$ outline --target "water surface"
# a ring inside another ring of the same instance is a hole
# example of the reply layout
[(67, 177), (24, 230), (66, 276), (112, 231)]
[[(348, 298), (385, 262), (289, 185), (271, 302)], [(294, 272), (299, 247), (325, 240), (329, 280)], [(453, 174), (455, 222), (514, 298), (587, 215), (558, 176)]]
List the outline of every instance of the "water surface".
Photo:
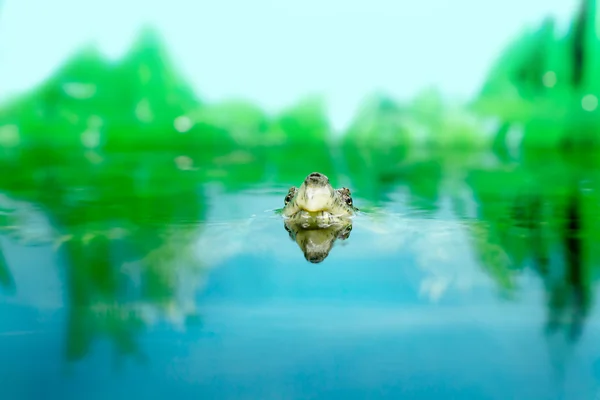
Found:
[(321, 168), (336, 185), (352, 187), (360, 213), (354, 220), (349, 238), (336, 241), (325, 261), (309, 264), (277, 213), (290, 184), (300, 184), (311, 167), (276, 163), (270, 155), (258, 174), (249, 165), (199, 168), (193, 154), (131, 153), (50, 160), (20, 155), (2, 161), (13, 172), (0, 178), (1, 263), (0, 268), (0, 377), (4, 399), (74, 398), (168, 398), (263, 399), (335, 398), (592, 399), (600, 396), (599, 315), (595, 306), (600, 219), (597, 168), (570, 160), (500, 162), (487, 155), (475, 155), (475, 163), (430, 157), (392, 170)]

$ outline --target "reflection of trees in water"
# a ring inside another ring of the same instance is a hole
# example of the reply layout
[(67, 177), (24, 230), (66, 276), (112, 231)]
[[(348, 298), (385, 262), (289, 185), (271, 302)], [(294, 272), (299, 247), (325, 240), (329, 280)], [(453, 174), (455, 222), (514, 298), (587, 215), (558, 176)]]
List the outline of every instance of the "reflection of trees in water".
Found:
[[(98, 336), (105, 335), (113, 340), (119, 353), (141, 355), (134, 338), (159, 316), (164, 316), (173, 323), (185, 324), (195, 318), (194, 290), (185, 293), (189, 285), (195, 290), (203, 269), (191, 255), (188, 247), (191, 239), (185, 230), (168, 232), (166, 228), (163, 233), (148, 231), (142, 227), (126, 238), (111, 238), (101, 234), (70, 239), (61, 246), (66, 258), (64, 265), (67, 271), (69, 299), (69, 311), (67, 355), (69, 359), (78, 359), (86, 354), (93, 340)], [(162, 241), (153, 249), (134, 250), (144, 241)], [(133, 253), (127, 258), (124, 253), (129, 251)]]
[(6, 261), (6, 259), (2, 251), (2, 247), (0, 244), (0, 286), (3, 290), (10, 291), (14, 291), (14, 282)]
[[(11, 177), (1, 177), (0, 184), (22, 199), (33, 202), (43, 209), (50, 218), (56, 234), (54, 238), (65, 270), (68, 311), (67, 359), (80, 359), (88, 352), (93, 342), (100, 336), (107, 336), (113, 341), (119, 353), (142, 355), (136, 344), (136, 337), (153, 320), (162, 315), (177, 323), (191, 322), (195, 319), (194, 286), (198, 284), (203, 268), (192, 255), (190, 247), (204, 213), (204, 201), (199, 193), (197, 181), (191, 172), (178, 170), (172, 161), (126, 157), (97, 165), (65, 155), (69, 160), (55, 159), (49, 163), (37, 157), (19, 159), (20, 166)], [(3, 265), (0, 276), (9, 276), (7, 266)]]
[[(488, 228), (473, 232), (473, 240), (480, 259), (499, 283), (513, 293), (517, 290), (515, 278), (527, 265), (541, 278), (547, 298), (548, 315), (547, 320), (547, 333), (565, 329), (569, 339), (576, 340), (580, 335), (591, 304), (591, 272), (595, 266), (594, 255), (589, 251), (599, 233), (595, 229), (597, 214), (586, 212), (586, 201), (578, 184), (572, 183), (581, 181), (578, 167), (556, 155), (551, 167), (541, 168), (538, 163), (529, 167), (525, 164), (508, 173), (499, 175), (497, 180), (492, 177), (498, 172), (484, 172), (470, 180), (480, 207), (479, 224), (486, 224)], [(494, 252), (502, 254), (501, 261), (491, 256)], [(494, 184), (499, 185), (499, 190), (491, 188)]]
[(584, 259), (583, 238), (584, 232), (582, 224), (581, 206), (579, 192), (576, 190), (568, 196), (565, 212), (565, 219), (562, 234), (563, 249), (565, 261), (565, 270), (563, 276), (550, 291), (550, 319), (548, 325), (549, 331), (555, 331), (561, 324), (561, 316), (567, 314), (567, 318), (571, 320), (569, 335), (571, 339), (576, 339), (580, 336), (584, 321), (589, 309), (591, 292)]
[[(229, 173), (207, 178), (206, 172), (212, 165), (199, 163), (193, 153), (190, 158), (194, 168), (179, 170), (174, 154), (126, 155), (103, 153), (101, 162), (94, 162), (80, 152), (66, 153), (44, 149), (23, 150), (17, 159), (3, 161), (3, 169), (15, 172), (0, 177), (0, 187), (16, 197), (40, 205), (47, 213), (60, 238), (68, 280), (68, 355), (72, 360), (83, 357), (98, 336), (109, 336), (121, 353), (141, 355), (135, 340), (158, 313), (184, 322), (194, 317), (193, 300), (180, 299), (187, 273), (193, 275), (202, 271), (186, 262), (185, 245), (196, 231), (193, 222), (203, 219), (205, 203), (198, 190), (207, 179), (220, 180), (228, 190), (237, 190), (236, 182), (259, 183), (268, 171), (272, 183), (287, 184), (295, 169), (285, 155), (293, 153), (300, 158), (294, 146), (253, 152), (259, 161), (246, 167), (229, 168), (225, 162), (221, 167)], [(372, 159), (380, 178), (375, 178), (370, 167), (363, 165), (363, 174), (351, 175), (352, 187), (367, 188), (371, 179), (378, 179), (383, 191), (365, 197), (375, 202), (391, 190), (404, 186), (415, 207), (435, 211), (438, 200), (444, 196), (453, 197), (458, 214), (464, 207), (464, 198), (458, 198), (453, 191), (465, 177), (477, 204), (479, 214), (468, 222), (473, 243), (482, 267), (499, 283), (505, 294), (518, 295), (518, 274), (528, 263), (543, 281), (548, 300), (548, 326), (550, 330), (567, 329), (574, 339), (582, 327), (591, 302), (589, 269), (593, 260), (585, 255), (590, 242), (595, 236), (595, 214), (587, 212), (579, 189), (572, 187), (570, 177), (575, 175), (573, 163), (551, 157), (534, 164), (524, 161), (516, 166), (498, 165), (486, 170), (476, 170), (481, 158), (439, 151), (416, 156), (380, 158), (375, 153)], [(312, 161), (320, 165), (332, 165), (331, 155), (325, 151), (311, 152)], [(352, 160), (352, 153), (344, 153), (347, 161)]]
[[(3, 253), (2, 244), (0, 241), (0, 288), (5, 290), (9, 290), (13, 288), (14, 284), (13, 279), (7, 264), (6, 259)], [(8, 212), (5, 212), (0, 206), (0, 232), (8, 223)]]
[[(521, 200), (522, 204), (515, 206), (515, 222), (524, 224), (529, 233), (528, 241), (532, 260), (532, 267), (542, 279), (547, 295), (548, 308), (547, 332), (552, 333), (564, 327), (570, 339), (576, 340), (579, 336), (590, 305), (590, 290), (583, 251), (585, 233), (582, 227), (582, 221), (580, 197), (576, 187), (572, 192), (567, 194), (565, 200), (556, 202), (556, 232), (545, 233), (545, 221), (542, 212), (543, 203), (539, 196), (535, 196)], [(554, 239), (554, 244), (548, 242)]]

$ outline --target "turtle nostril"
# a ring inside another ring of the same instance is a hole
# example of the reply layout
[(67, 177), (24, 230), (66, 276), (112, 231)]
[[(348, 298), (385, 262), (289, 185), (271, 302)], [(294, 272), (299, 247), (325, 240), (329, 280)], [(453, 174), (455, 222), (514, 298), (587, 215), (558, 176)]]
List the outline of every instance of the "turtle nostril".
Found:
[(329, 182), (328, 178), (324, 175), (321, 173), (317, 172), (313, 172), (306, 177), (305, 181), (309, 184), (325, 184)]

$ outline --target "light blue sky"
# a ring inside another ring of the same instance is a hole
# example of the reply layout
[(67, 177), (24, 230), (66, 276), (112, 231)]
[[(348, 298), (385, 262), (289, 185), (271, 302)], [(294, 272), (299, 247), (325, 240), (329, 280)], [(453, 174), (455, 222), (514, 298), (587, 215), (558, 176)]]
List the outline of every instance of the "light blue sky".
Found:
[(87, 41), (95, 40), (108, 55), (115, 58), (127, 48), (137, 28), (146, 21), (152, 21), (161, 29), (180, 68), (194, 85), (199, 95), (208, 101), (235, 97), (253, 100), (270, 111), (277, 111), (308, 94), (324, 94), (334, 123), (338, 127), (345, 123), (365, 95), (377, 90), (383, 90), (398, 98), (407, 98), (426, 86), (436, 85), (450, 96), (467, 97), (477, 89), (490, 65), (506, 43), (524, 28), (538, 24), (546, 14), (555, 14), (564, 22), (569, 21), (578, 0), (516, 0), (494, 1), (468, 0), (431, 0), (422, 2), (391, 0), (288, 0), (151, 1), (93, 0), (6, 0), (0, 12), (0, 99), (25, 90), (44, 79), (72, 52)]

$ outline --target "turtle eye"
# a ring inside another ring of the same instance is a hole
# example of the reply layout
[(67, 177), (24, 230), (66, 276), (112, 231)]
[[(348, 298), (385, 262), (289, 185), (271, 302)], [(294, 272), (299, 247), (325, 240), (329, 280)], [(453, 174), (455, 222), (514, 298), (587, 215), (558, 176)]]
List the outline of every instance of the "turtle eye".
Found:
[(352, 225), (350, 225), (341, 232), (338, 237), (339, 239), (344, 240), (348, 239), (352, 230)]
[(351, 206), (353, 201), (352, 202), (352, 198), (351, 197), (347, 197), (345, 200), (346, 204)]
[(296, 191), (292, 189), (290, 189), (290, 190), (286, 196), (284, 200), (284, 204), (287, 205), (292, 199), (293, 198)]

